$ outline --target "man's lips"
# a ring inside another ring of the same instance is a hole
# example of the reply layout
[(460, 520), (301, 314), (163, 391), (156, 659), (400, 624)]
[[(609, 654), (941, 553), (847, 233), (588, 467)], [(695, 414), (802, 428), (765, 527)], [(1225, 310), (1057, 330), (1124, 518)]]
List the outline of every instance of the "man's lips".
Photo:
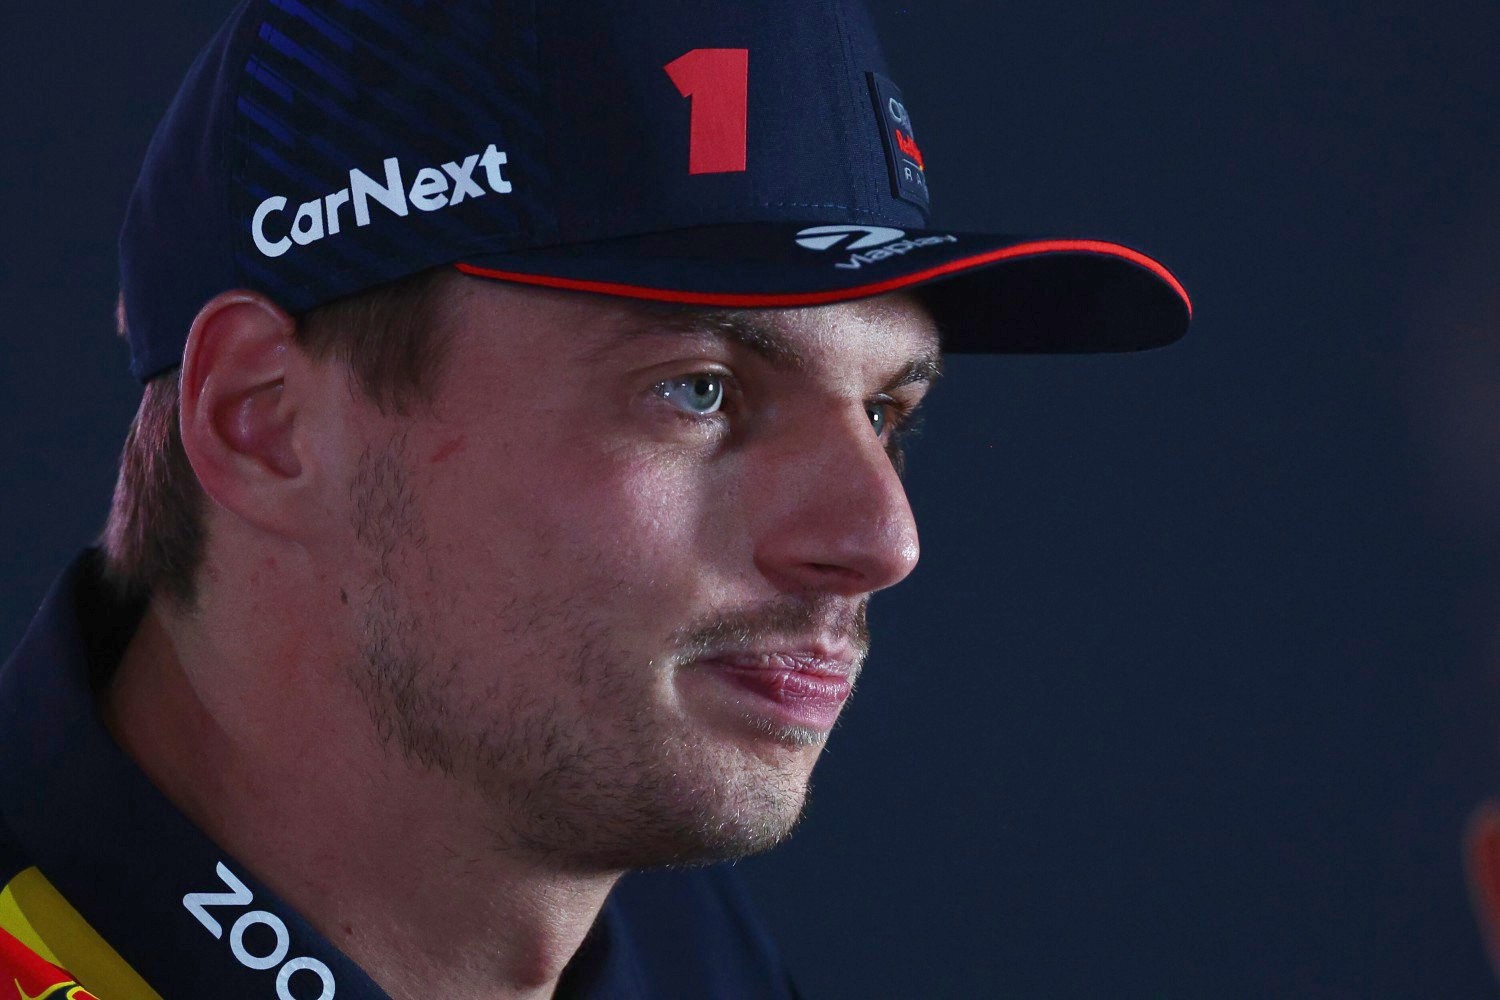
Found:
[(852, 690), (856, 671), (855, 660), (852, 654), (790, 651), (720, 653), (700, 658), (692, 665), (708, 670), (740, 690), (758, 697), (757, 711), (773, 716), (782, 724), (823, 731), (830, 729)]

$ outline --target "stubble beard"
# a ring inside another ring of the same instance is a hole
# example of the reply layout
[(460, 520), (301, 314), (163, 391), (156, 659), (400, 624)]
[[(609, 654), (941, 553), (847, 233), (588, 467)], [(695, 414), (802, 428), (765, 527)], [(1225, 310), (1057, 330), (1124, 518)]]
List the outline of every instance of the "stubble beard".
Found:
[[(809, 629), (831, 616), (818, 602), (802, 602), (696, 623), (673, 635), (674, 654), (653, 660), (624, 653), (576, 593), (515, 595), (499, 612), (514, 648), (553, 657), (568, 649), (554, 669), (572, 674), (576, 704), (525, 687), (524, 677), (503, 677), (508, 664), (499, 661), (490, 668), (495, 679), (484, 691), (471, 688), (481, 672), (444, 654), (440, 647), (441, 625), (412, 601), (407, 582), (433, 579), (419, 497), (414, 490), (400, 439), (382, 450), (366, 452), (351, 488), (356, 537), (374, 567), (356, 599), (358, 654), (347, 673), (367, 708), (377, 741), (389, 756), (458, 783), (481, 797), (487, 815), (486, 832), (495, 851), (524, 853), (580, 874), (708, 863), (761, 853), (786, 839), (803, 815), (809, 793), (805, 757), (826, 735), (749, 716), (745, 723), (766, 738), (765, 752), (755, 752), (673, 719), (664, 718), (643, 675), (661, 681), (716, 644)], [(863, 605), (843, 615), (839, 628), (864, 650), (867, 637)]]

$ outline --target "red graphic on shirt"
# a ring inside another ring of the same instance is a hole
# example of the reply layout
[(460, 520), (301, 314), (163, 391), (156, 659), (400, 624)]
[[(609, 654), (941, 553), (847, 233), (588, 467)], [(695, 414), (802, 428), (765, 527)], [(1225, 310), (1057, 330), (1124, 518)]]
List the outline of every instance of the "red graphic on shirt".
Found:
[(925, 162), (921, 152), (913, 136), (908, 136), (899, 129), (895, 129), (895, 134), (898, 146), (901, 152), (911, 159), (917, 166), (921, 170), (925, 173)]
[[(43, 959), (10, 933), (0, 929), (0, 984), (6, 979), (10, 979), (16, 992), (15, 1000), (64, 1000), (98, 1000), (94, 996), (77, 984), (71, 973)], [(5, 989), (0, 985), (0, 996), (4, 995)]]

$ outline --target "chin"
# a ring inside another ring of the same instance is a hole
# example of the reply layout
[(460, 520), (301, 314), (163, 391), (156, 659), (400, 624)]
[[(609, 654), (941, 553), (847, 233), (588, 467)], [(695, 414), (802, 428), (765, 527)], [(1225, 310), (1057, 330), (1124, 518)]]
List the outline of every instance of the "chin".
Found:
[(801, 820), (808, 799), (809, 771), (800, 737), (791, 738), (794, 747), (780, 750), (775, 763), (765, 760), (763, 744), (752, 750), (720, 747), (709, 759), (684, 760), (682, 754), (669, 754), (637, 777), (628, 790), (620, 787), (607, 808), (595, 814), (595, 828), (571, 840), (566, 849), (576, 862), (596, 872), (698, 866), (739, 859), (765, 852), (786, 840)]
[(704, 789), (701, 785), (692, 799), (691, 821), (681, 827), (683, 845), (693, 857), (673, 859), (679, 863), (694, 861), (702, 863), (738, 859), (767, 851), (786, 840), (803, 818), (808, 800), (811, 767), (822, 742), (822, 734), (812, 734), (803, 729), (779, 729), (773, 735), (776, 749), (768, 755), (764, 741), (758, 742), (750, 752), (740, 751), (733, 765), (717, 768), (719, 780), (716, 788)]
[(750, 857), (766, 852), (787, 840), (800, 821), (803, 812), (800, 808), (788, 815), (763, 816), (748, 820), (741, 816), (730, 817), (704, 816), (700, 824), (690, 829), (680, 829), (675, 836), (665, 838), (656, 845), (657, 849), (638, 853), (632, 863), (619, 867), (637, 869), (698, 867)]

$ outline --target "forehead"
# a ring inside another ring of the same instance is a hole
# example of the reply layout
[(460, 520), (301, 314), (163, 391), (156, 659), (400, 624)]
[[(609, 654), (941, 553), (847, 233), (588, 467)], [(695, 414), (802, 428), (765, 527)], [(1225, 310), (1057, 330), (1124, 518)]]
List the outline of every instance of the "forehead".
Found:
[(929, 311), (914, 294), (902, 293), (808, 308), (739, 310), (692, 307), (533, 288), (468, 277), (460, 284), (453, 316), (460, 330), (491, 339), (491, 346), (560, 358), (599, 359), (639, 344), (670, 338), (720, 343), (757, 354), (780, 369), (807, 370), (825, 364), (864, 358), (874, 362), (905, 362), (921, 357), (938, 364), (939, 342), (937, 327)]

